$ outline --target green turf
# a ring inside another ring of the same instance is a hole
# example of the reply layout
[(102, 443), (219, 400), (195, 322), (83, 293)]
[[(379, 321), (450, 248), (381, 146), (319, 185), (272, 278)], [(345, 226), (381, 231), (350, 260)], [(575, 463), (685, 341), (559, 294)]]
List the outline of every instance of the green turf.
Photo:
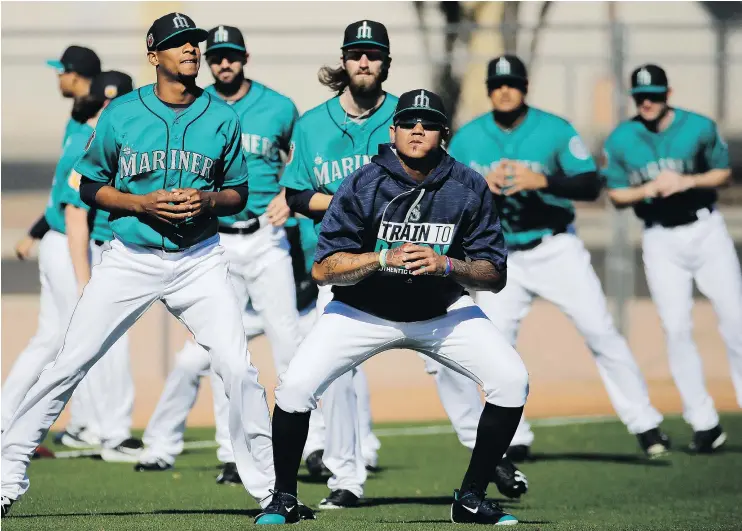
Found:
[[(528, 476), (530, 491), (521, 501), (506, 501), (502, 504), (521, 520), (520, 527), (532, 529), (658, 529), (742, 529), (742, 415), (725, 415), (722, 420), (730, 439), (725, 452), (714, 456), (691, 456), (681, 450), (690, 440), (690, 431), (680, 419), (667, 419), (663, 425), (678, 449), (665, 461), (645, 461), (634, 440), (618, 422), (536, 428), (536, 460), (520, 467)], [(3, 530), (225, 530), (250, 528), (257, 506), (241, 487), (216, 486), (214, 479), (218, 472), (214, 449), (203, 449), (181, 455), (174, 471), (162, 473), (135, 473), (130, 465), (109, 464), (87, 458), (34, 461), (30, 469), (31, 489), (2, 523)], [(452, 434), (382, 438), (380, 463), (385, 469), (369, 478), (363, 508), (319, 513), (317, 521), (300, 523), (301, 528), (335, 530), (386, 529), (417, 530), (450, 527), (449, 510), (452, 491), (459, 485), (469, 455)], [(301, 482), (300, 499), (313, 506), (327, 493), (326, 485)], [(188, 440), (210, 439), (212, 430), (189, 430)], [(500, 497), (493, 485), (490, 496)]]

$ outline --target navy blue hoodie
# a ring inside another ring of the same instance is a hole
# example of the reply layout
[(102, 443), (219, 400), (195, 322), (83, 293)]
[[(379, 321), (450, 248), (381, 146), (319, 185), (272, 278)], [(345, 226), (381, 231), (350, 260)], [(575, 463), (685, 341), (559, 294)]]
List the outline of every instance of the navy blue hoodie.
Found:
[[(498, 271), (505, 271), (507, 253), (494, 199), (484, 179), (474, 170), (445, 155), (422, 183), (416, 183), (406, 172), (389, 144), (379, 145), (379, 155), (344, 179), (332, 200), (323, 220), (315, 257), (316, 263), (337, 252), (363, 253), (401, 246), (406, 242), (432, 246), (440, 254), (459, 259), (486, 260), (494, 264)], [(401, 322), (421, 321), (444, 315), (451, 304), (464, 294), (464, 288), (449, 277), (428, 275), (412, 276), (407, 270), (387, 266), (352, 286), (333, 286), (334, 299), (383, 319)]]

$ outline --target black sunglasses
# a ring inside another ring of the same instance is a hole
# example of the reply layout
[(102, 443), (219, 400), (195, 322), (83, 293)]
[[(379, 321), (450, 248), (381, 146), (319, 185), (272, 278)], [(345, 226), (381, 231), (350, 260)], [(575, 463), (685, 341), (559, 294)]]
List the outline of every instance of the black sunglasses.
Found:
[(444, 124), (427, 120), (404, 120), (396, 123), (395, 126), (406, 130), (410, 130), (415, 128), (418, 123), (422, 125), (423, 129), (430, 131), (440, 131), (444, 130), (446, 126)]
[(363, 49), (359, 50), (347, 50), (343, 52), (343, 57), (345, 61), (351, 60), (354, 61), (360, 61), (363, 55), (366, 55), (368, 61), (383, 61), (387, 57), (387, 53), (381, 50), (371, 49)]
[(211, 51), (206, 54), (206, 60), (209, 65), (214, 64), (220, 64), (225, 57), (230, 63), (235, 62), (240, 62), (245, 60), (245, 53), (237, 50), (217, 50)]
[(663, 103), (667, 101), (667, 93), (651, 93), (648, 92), (644, 93), (635, 93), (631, 95), (636, 105), (641, 105), (646, 99), (653, 103)]

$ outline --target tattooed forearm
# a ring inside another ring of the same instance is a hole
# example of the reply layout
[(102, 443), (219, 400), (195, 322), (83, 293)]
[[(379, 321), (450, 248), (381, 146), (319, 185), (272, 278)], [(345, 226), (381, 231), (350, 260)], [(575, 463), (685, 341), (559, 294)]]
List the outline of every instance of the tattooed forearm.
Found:
[(321, 286), (330, 284), (334, 285), (345, 286), (353, 285), (367, 277), (372, 273), (380, 268), (379, 257), (378, 253), (370, 253), (356, 254), (344, 252), (340, 252), (332, 255), (326, 258), (319, 264), (315, 263), (312, 270), (312, 275), (317, 284)]
[(451, 259), (452, 265), (452, 270), (451, 277), (457, 282), (465, 287), (480, 290), (499, 292), (505, 286), (506, 278), (506, 271), (499, 272), (491, 262), (484, 260), (477, 260), (469, 262), (463, 260)]

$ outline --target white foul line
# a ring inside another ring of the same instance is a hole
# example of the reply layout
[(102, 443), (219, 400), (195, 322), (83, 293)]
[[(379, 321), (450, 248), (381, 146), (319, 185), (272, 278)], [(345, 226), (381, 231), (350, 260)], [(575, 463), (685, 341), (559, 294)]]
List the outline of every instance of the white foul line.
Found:
[[(441, 425), (410, 427), (397, 427), (374, 430), (375, 435), (379, 437), (397, 437), (434, 435), (455, 433), (451, 424)], [(609, 415), (602, 416), (560, 417), (529, 420), (531, 426), (538, 427), (565, 426), (609, 422), (618, 420), (615, 416)], [(55, 458), (72, 458), (100, 456), (100, 449), (88, 449), (84, 450), (55, 452)], [(189, 450), (214, 448), (218, 446), (214, 440), (186, 441), (182, 447)]]

